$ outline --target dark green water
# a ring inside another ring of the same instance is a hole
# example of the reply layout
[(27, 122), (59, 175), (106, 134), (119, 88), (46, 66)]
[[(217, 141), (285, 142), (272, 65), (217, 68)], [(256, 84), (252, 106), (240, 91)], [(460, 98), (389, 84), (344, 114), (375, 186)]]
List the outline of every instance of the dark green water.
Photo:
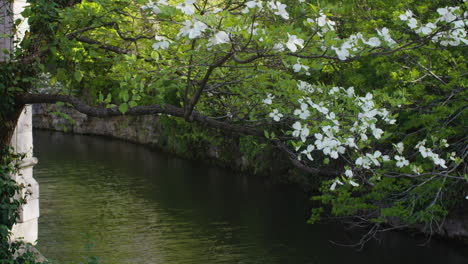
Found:
[[(358, 238), (338, 225), (307, 225), (308, 210), (306, 197), (294, 188), (276, 185), (257, 178), (240, 175), (194, 162), (189, 162), (152, 151), (145, 147), (120, 141), (94, 137), (35, 131), (35, 154), (40, 161), (34, 171), (41, 188), (41, 212), (38, 247), (43, 254), (62, 263), (81, 263), (88, 255), (100, 256), (102, 263), (163, 264), (208, 264), (212, 263), (241, 264), (311, 264), (344, 263), (348, 264), (411, 263), (468, 264), (468, 252), (450, 245), (433, 241), (428, 248), (416, 245), (425, 242), (400, 233), (389, 233), (378, 242), (369, 243), (363, 251), (358, 252), (349, 248), (334, 246), (329, 240), (346, 243)], [(84, 249), (91, 240), (94, 245), (91, 249)]]

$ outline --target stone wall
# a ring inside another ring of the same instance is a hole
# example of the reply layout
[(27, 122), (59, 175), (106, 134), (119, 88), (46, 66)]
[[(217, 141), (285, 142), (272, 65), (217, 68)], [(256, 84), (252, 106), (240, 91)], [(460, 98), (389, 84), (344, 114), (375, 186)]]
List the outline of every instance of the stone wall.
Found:
[[(197, 160), (238, 171), (258, 174), (283, 181), (300, 183), (306, 185), (306, 179), (294, 171), (286, 158), (279, 151), (263, 151), (253, 158), (242, 152), (238, 135), (223, 134), (215, 131), (210, 133), (215, 137), (223, 139), (216, 144), (207, 140), (194, 140), (188, 139), (178, 140), (183, 128), (174, 124), (170, 125), (161, 121), (161, 117), (157, 115), (137, 116), (123, 116), (107, 118), (101, 118), (89, 117), (72, 109), (56, 106), (34, 105), (34, 115), (33, 122), (34, 128), (44, 129), (82, 134), (105, 136), (142, 144), (188, 159)], [(65, 113), (72, 121), (62, 118), (63, 114), (50, 114), (56, 112)]]

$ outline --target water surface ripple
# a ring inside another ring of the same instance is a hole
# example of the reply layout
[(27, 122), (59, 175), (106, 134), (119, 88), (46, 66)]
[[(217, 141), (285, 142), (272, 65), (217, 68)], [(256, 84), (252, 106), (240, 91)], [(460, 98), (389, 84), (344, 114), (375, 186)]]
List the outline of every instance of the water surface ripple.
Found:
[(429, 247), (416, 246), (424, 241), (399, 233), (389, 233), (379, 242), (372, 242), (361, 252), (333, 245), (329, 241), (349, 242), (357, 238), (355, 234), (347, 232), (339, 225), (307, 225), (306, 221), (308, 216), (307, 197), (293, 187), (279, 186), (254, 177), (240, 175), (194, 162), (186, 161), (153, 151), (145, 147), (116, 140), (43, 131), (34, 131), (35, 153), (40, 162), (35, 169), (35, 175), (41, 186), (41, 212), (38, 248), (49, 258), (58, 260), (62, 263), (79, 263), (84, 261), (86, 256), (100, 256), (102, 263), (131, 264), (287, 264), (311, 264), (346, 263), (350, 264), (403, 263), (437, 263), (468, 264), (468, 256), (460, 248), (434, 241)]

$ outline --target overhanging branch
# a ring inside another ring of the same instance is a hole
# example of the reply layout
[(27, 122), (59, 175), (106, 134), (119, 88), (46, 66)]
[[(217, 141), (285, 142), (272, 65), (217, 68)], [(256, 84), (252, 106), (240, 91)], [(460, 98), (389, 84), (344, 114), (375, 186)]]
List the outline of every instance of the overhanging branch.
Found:
[[(119, 116), (134, 116), (147, 115), (164, 114), (182, 118), (186, 116), (183, 108), (174, 106), (169, 104), (161, 105), (156, 104), (152, 105), (138, 106), (131, 108), (123, 114), (119, 111), (117, 107), (111, 108), (107, 108), (91, 106), (83, 102), (74, 96), (54, 94), (22, 94), (15, 97), (17, 104), (53, 104), (59, 102), (69, 103), (78, 111), (89, 116), (101, 118)], [(220, 121), (196, 112), (191, 113), (191, 120), (199, 123), (210, 128), (218, 129), (226, 132), (238, 134), (255, 136), (260, 138), (264, 138), (264, 131), (245, 126)], [(294, 166), (303, 171), (314, 175), (331, 176), (337, 176), (336, 172), (325, 169), (312, 168), (298, 161), (292, 154), (284, 143), (276, 139), (273, 143), (283, 152), (286, 154)]]

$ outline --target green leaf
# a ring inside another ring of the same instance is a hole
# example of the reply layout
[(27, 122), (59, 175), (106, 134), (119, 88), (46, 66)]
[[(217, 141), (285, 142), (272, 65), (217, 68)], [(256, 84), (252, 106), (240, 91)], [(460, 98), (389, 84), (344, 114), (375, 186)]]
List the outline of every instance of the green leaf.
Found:
[(74, 77), (77, 82), (81, 82), (82, 78), (83, 78), (83, 74), (81, 72), (77, 71), (76, 72), (75, 70)]
[(119, 109), (120, 112), (124, 114), (126, 112), (127, 112), (129, 107), (127, 103), (124, 103), (120, 105), (118, 109)]

